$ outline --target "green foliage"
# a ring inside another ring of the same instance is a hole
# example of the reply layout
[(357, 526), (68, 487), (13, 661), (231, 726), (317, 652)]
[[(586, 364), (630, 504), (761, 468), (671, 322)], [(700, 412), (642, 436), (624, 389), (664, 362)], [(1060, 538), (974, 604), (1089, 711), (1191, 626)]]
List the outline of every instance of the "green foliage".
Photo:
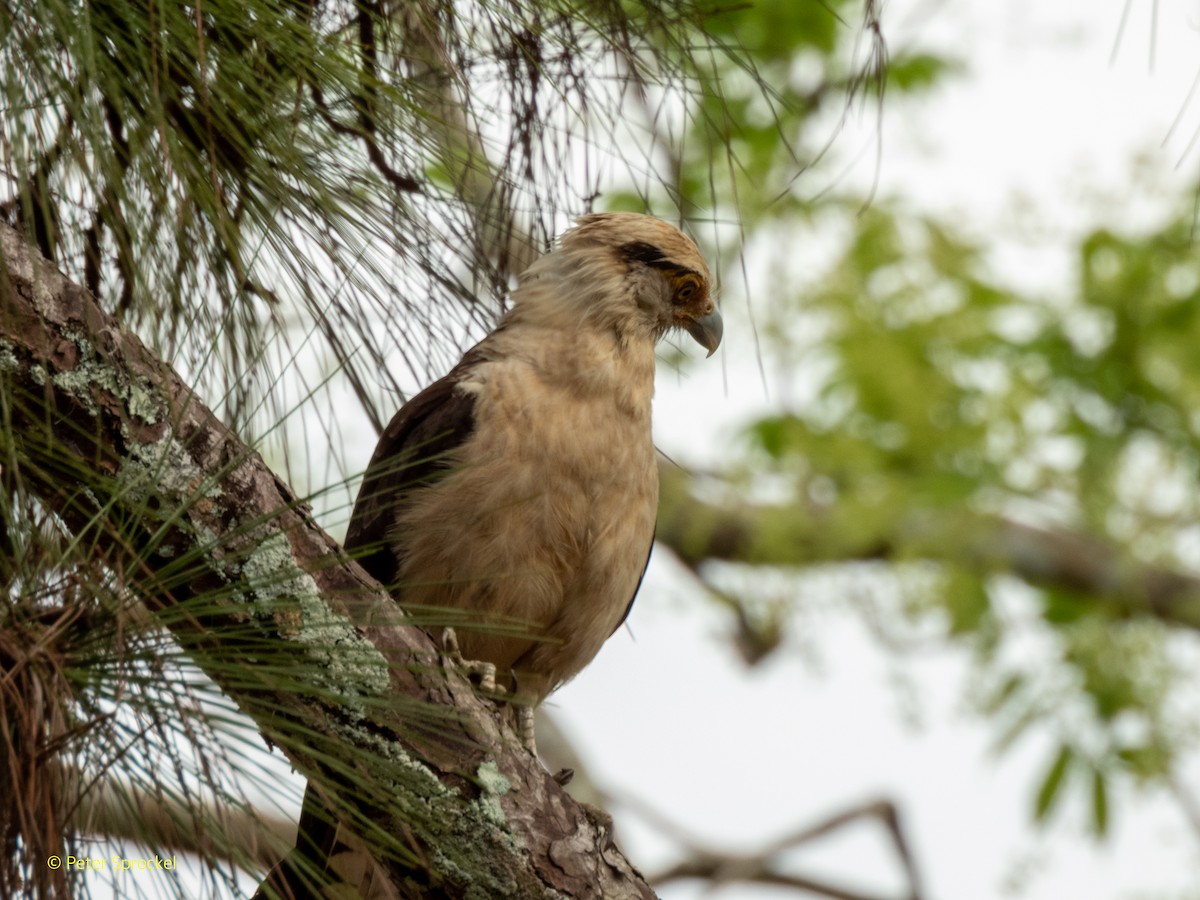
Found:
[[(1086, 793), (1096, 834), (1108, 833), (1111, 777), (1125, 774), (1139, 781), (1167, 776), (1174, 756), (1190, 747), (1191, 726), (1166, 713), (1182, 682), (1168, 657), (1172, 629), (1159, 618), (1167, 608), (1155, 592), (1175, 575), (1132, 575), (1150, 566), (1168, 574), (1195, 564), (1183, 549), (1200, 511), (1200, 395), (1200, 272), (1188, 218), (1136, 239), (1097, 231), (1080, 246), (1080, 294), (1066, 303), (1024, 296), (984, 277), (981, 253), (945, 227), (878, 204), (858, 219), (841, 255), (807, 292), (795, 298), (820, 340), (808, 345), (786, 330), (771, 332), (780, 356), (819, 359), (805, 374), (819, 377), (810, 403), (748, 425), (744, 435), (760, 467), (787, 475), (805, 504), (820, 496), (825, 545), (821, 558), (861, 559), (882, 552), (895, 561), (936, 560), (943, 575), (912, 613), (940, 615), (948, 634), (975, 647), (982, 680), (995, 685), (977, 693), (979, 709), (999, 723), (1002, 747), (1038, 727), (1069, 733), (1036, 790), (1037, 819), (1050, 817), (1067, 789)], [(1015, 663), (1007, 648), (1030, 623), (997, 612), (1005, 586), (988, 575), (989, 545), (997, 550), (998, 534), (969, 525), (1030, 513), (1087, 535), (1054, 547), (1063, 580), (1036, 585), (1038, 627), (1062, 648), (1056, 666)]]
[[(959, 70), (957, 62), (919, 52), (893, 57), (861, 35), (857, 54), (848, 53), (847, 24), (862, 15), (857, 4), (766, 4), (714, 14), (704, 24), (716, 41), (737, 43), (755, 53), (753, 70), (696, 64), (691, 136), (677, 162), (681, 208), (740, 221), (749, 243), (775, 229), (774, 247), (802, 243), (817, 230), (843, 229), (847, 236), (821, 273), (796, 290), (786, 262), (769, 278), (774, 304), (762, 329), (770, 356), (796, 372), (807, 400), (749, 423), (744, 431), (752, 482), (768, 476), (775, 495), (787, 483), (797, 515), (768, 515), (747, 557), (751, 561), (889, 559), (901, 574), (914, 561), (934, 561), (938, 578), (906, 600), (910, 615), (940, 621), (948, 637), (971, 645), (980, 668), (971, 692), (1006, 746), (1037, 729), (1067, 735), (1034, 793), (1037, 819), (1050, 817), (1064, 792), (1085, 794), (1097, 836), (1108, 833), (1111, 778), (1162, 779), (1189, 729), (1172, 726), (1165, 711), (1179, 680), (1167, 661), (1168, 627), (1158, 623), (1145, 579), (1121, 573), (1142, 567), (1187, 568), (1179, 540), (1199, 512), (1197, 388), (1200, 284), (1189, 219), (1147, 237), (1128, 238), (1100, 232), (1082, 242), (1079, 295), (1064, 301), (1022, 295), (985, 274), (987, 249), (965, 240), (951, 227), (878, 201), (863, 213), (857, 200), (799, 201), (793, 187), (798, 176), (829, 149), (830, 99), (848, 106), (857, 98), (931, 90)], [(1078, 530), (1084, 544), (1045, 549), (1034, 570), (1053, 554), (1081, 553), (1098, 572), (1087, 585), (1050, 577), (1035, 583), (1034, 623), (1012, 615), (1000, 574), (1013, 558), (993, 523), (1032, 515), (1032, 523)], [(1032, 624), (1060, 648), (1052, 662), (1016, 662), (1011, 647)], [(620, 208), (645, 209), (647, 198), (633, 192), (613, 199)], [(720, 112), (707, 105), (717, 83), (726, 88)], [(693, 544), (704, 544), (705, 526), (694, 522)]]
[[(1187, 567), (1179, 542), (1198, 511), (1198, 368), (1200, 283), (1189, 219), (1139, 239), (1097, 232), (1081, 244), (1080, 294), (1064, 301), (1022, 295), (985, 274), (987, 249), (965, 240), (951, 227), (878, 201), (863, 213), (857, 201), (800, 202), (792, 188), (799, 173), (828, 150), (829, 99), (845, 105), (886, 85), (895, 95), (932, 89), (958, 70), (958, 63), (918, 52), (892, 58), (863, 36), (857, 55), (848, 53), (847, 22), (862, 15), (856, 4), (765, 4), (711, 15), (704, 24), (714, 39), (754, 51), (753, 70), (696, 64), (691, 136), (678, 161), (680, 206), (740, 221), (750, 244), (773, 229), (775, 247), (802, 243), (817, 230), (843, 230), (841, 250), (798, 291), (786, 262), (769, 278), (774, 304), (762, 328), (769, 356), (797, 372), (806, 401), (746, 425), (751, 482), (770, 475), (775, 496), (784, 483), (800, 516), (767, 516), (747, 558), (758, 562), (890, 559), (901, 574), (915, 561), (935, 561), (937, 578), (906, 599), (909, 615), (941, 622), (948, 637), (971, 645), (979, 667), (971, 692), (1006, 746), (1036, 730), (1068, 735), (1033, 794), (1039, 821), (1053, 814), (1064, 791), (1086, 795), (1096, 835), (1108, 833), (1111, 778), (1162, 779), (1189, 730), (1172, 724), (1165, 711), (1179, 681), (1167, 661), (1168, 628), (1156, 622), (1145, 579), (1120, 573), (1146, 566)], [(1012, 615), (1001, 573), (1013, 558), (994, 522), (1028, 517), (1084, 534), (1083, 544), (1044, 549), (1043, 556), (1079, 552), (1100, 574), (1088, 585), (1048, 578), (1035, 584), (1032, 624), (1060, 647), (1056, 660), (1019, 662), (1011, 648), (1031, 622)], [(645, 209), (648, 200), (634, 193), (612, 199), (620, 208)], [(726, 88), (720, 113), (707, 105), (717, 83)], [(703, 545), (705, 528), (694, 522), (693, 544)]]
[(735, 223), (750, 231), (793, 218), (804, 207), (794, 199), (794, 184), (806, 171), (820, 167), (842, 118), (855, 103), (880, 103), (886, 87), (901, 95), (931, 89), (957, 69), (953, 62), (926, 54), (900, 55), (890, 60), (878, 23), (876, 4), (852, 0), (767, 0), (753, 3), (699, 7), (697, 23), (703, 28), (704, 43), (680, 43), (670, 27), (647, 31), (649, 42), (668, 50), (677, 45), (689, 82), (677, 92), (672, 84), (661, 95), (664, 101), (682, 99), (686, 124), (685, 136), (673, 146), (669, 179), (663, 179), (660, 190), (613, 196), (610, 208), (639, 210), (675, 205), (687, 216), (701, 221)]
[(1064, 790), (1072, 780), (1085, 780), (1087, 789), (1090, 793), (1090, 815), (1094, 834), (1101, 838), (1107, 835), (1109, 827), (1108, 787), (1107, 773), (1104, 769), (1092, 766), (1086, 759), (1081, 758), (1071, 744), (1061, 744), (1051, 765), (1045, 772), (1037, 789), (1034, 807), (1034, 820), (1044, 823), (1049, 820), (1063, 798)]
[(890, 59), (887, 72), (888, 84), (902, 91), (914, 91), (933, 87), (959, 71), (960, 67), (950, 60), (923, 53), (918, 53)]
[(1070, 746), (1065, 744), (1060, 746), (1054, 760), (1045, 773), (1037, 792), (1035, 808), (1035, 817), (1040, 820), (1044, 819), (1050, 814), (1061, 794), (1061, 788), (1075, 758), (1073, 750)]
[(765, 2), (728, 7), (708, 19), (708, 30), (716, 38), (738, 45), (747, 51), (756, 65), (793, 65), (799, 56), (811, 53), (823, 58), (830, 57), (838, 50), (849, 28), (846, 18), (855, 19), (860, 16), (859, 5), (848, 0), (802, 0), (796, 3), (785, 0), (765, 0)]

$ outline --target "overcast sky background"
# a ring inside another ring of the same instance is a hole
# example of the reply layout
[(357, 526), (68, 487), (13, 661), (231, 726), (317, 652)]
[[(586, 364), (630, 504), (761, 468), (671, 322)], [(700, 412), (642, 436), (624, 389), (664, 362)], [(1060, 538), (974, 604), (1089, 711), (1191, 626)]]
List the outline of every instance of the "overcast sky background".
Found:
[[(616, 635), (589, 669), (550, 700), (598, 780), (613, 791), (634, 796), (720, 849), (749, 849), (867, 799), (883, 795), (899, 802), (932, 900), (989, 900), (1017, 896), (1036, 900), (1194, 898), (1200, 888), (1200, 841), (1169, 797), (1115, 794), (1112, 834), (1101, 846), (1087, 838), (1087, 810), (1069, 803), (1051, 827), (1038, 833), (1031, 826), (1032, 793), (1055, 748), (1048, 740), (1025, 740), (1000, 758), (990, 752), (994, 731), (964, 710), (965, 659), (953, 651), (890, 662), (852, 614), (836, 612), (837, 598), (814, 594), (814, 610), (792, 642), (808, 653), (784, 652), (751, 673), (734, 657), (721, 614), (698, 600), (686, 576), (659, 553), (631, 617), (631, 632)], [(920, 210), (941, 214), (998, 247), (990, 260), (996, 275), (1015, 286), (1051, 297), (1067, 294), (1074, 283), (1074, 242), (1098, 222), (1122, 230), (1150, 229), (1186, 198), (1200, 168), (1200, 149), (1189, 147), (1200, 124), (1200, 100), (1188, 99), (1200, 65), (1200, 3), (1141, 0), (1026, 0), (998, 3), (892, 0), (883, 4), (883, 29), (892, 50), (927, 48), (963, 61), (965, 73), (923, 100), (885, 107), (878, 196), (905, 198)], [(765, 385), (755, 365), (742, 309), (731, 308), (724, 355), (679, 377), (662, 372), (656, 404), (656, 441), (670, 455), (697, 464), (719, 452), (738, 425), (789, 390), (770, 373)], [(899, 897), (904, 881), (880, 830), (864, 824), (793, 855), (796, 871)], [(672, 842), (616, 808), (622, 848), (649, 874), (672, 860)], [(867, 192), (876, 173), (870, 117), (839, 138), (843, 158), (860, 157), (844, 181)], [(736, 887), (717, 892), (720, 897), (776, 897), (780, 892)], [(700, 896), (699, 885), (665, 889), (668, 900)], [(1183, 775), (1200, 792), (1200, 767)]]

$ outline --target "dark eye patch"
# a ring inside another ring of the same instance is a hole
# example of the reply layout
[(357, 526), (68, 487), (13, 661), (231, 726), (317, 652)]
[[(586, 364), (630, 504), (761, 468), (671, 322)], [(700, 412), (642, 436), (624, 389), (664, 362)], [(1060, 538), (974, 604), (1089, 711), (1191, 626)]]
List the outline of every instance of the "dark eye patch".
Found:
[(626, 243), (619, 246), (618, 251), (622, 259), (628, 262), (639, 262), (653, 268), (668, 272), (676, 279), (683, 277), (690, 277), (696, 279), (698, 283), (700, 279), (699, 273), (692, 269), (667, 259), (662, 250), (651, 244), (639, 241)]
[(660, 249), (646, 242), (629, 242), (618, 247), (622, 257), (628, 261), (636, 261), (651, 264), (665, 260), (665, 255)]

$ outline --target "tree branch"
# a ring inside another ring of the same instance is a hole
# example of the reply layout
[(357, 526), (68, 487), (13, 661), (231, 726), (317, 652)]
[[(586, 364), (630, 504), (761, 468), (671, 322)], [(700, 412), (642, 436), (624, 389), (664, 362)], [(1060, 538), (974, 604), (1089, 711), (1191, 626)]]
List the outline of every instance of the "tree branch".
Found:
[(1114, 543), (1092, 535), (1032, 526), (1009, 518), (961, 509), (953, 511), (911, 511), (886, 531), (859, 541), (830, 526), (830, 514), (800, 505), (709, 502), (696, 497), (690, 476), (676, 466), (660, 466), (662, 489), (656, 541), (671, 548), (687, 566), (695, 567), (710, 559), (760, 565), (794, 566), (819, 563), (876, 560), (900, 561), (922, 559), (965, 566), (982, 574), (1008, 572), (1035, 586), (1071, 591), (1110, 608), (1116, 616), (1152, 616), (1179, 627), (1200, 628), (1200, 577), (1138, 560)]
[[(92, 838), (136, 841), (145, 846), (209, 857), (229, 856), (231, 848), (237, 848), (264, 871), (275, 865), (295, 844), (296, 822), (277, 817), (260, 815), (247, 808), (227, 806), (202, 810), (210, 826), (202, 830), (189, 826), (197, 811), (171, 797), (156, 796), (103, 776), (82, 798), (73, 818), (75, 827)], [(67, 783), (79, 783), (80, 773), (68, 773), (64, 779)]]
[[(763, 884), (794, 889), (834, 900), (879, 900), (879, 896), (790, 871), (784, 856), (791, 850), (858, 822), (875, 820), (884, 828), (903, 867), (908, 886), (905, 900), (922, 900), (924, 895), (915, 862), (904, 833), (896, 806), (889, 800), (881, 799), (854, 806), (771, 844), (758, 853), (743, 854), (707, 849), (700, 841), (682, 836), (681, 829), (653, 816), (660, 828), (678, 839), (682, 837), (689, 850), (687, 859), (651, 877), (656, 885), (682, 880), (704, 880), (716, 887), (731, 883)], [(648, 811), (642, 805), (640, 810), (644, 816)]]
[[(179, 377), (95, 304), (93, 298), (34, 255), (19, 232), (0, 225), (0, 402), (8, 406), (13, 452), (30, 487), (77, 533), (110, 522), (118, 540), (100, 550), (112, 555), (153, 614), (183, 648), (307, 777), (318, 780), (360, 834), (389, 836), (410, 854), (407, 868), (394, 854), (383, 860), (401, 896), (463, 896), (468, 890), (510, 896), (651, 897), (649, 886), (595, 825), (460, 676), (446, 677), (429, 637), (407, 622), (390, 597), (315, 524), (298, 498), (206, 408)], [(300, 680), (281, 690), (278, 667), (287, 662)], [(416, 884), (412, 859), (424, 860), (423, 883)], [(348, 796), (350, 783), (374, 788)]]

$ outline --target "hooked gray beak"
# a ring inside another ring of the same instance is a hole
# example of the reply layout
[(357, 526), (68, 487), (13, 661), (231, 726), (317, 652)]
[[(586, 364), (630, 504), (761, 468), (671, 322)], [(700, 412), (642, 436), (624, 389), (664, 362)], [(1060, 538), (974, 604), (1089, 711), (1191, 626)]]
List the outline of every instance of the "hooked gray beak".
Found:
[(708, 351), (707, 356), (711, 357), (720, 344), (723, 334), (723, 321), (719, 312), (715, 308), (712, 313), (696, 318), (684, 320), (683, 326), (694, 339)]

